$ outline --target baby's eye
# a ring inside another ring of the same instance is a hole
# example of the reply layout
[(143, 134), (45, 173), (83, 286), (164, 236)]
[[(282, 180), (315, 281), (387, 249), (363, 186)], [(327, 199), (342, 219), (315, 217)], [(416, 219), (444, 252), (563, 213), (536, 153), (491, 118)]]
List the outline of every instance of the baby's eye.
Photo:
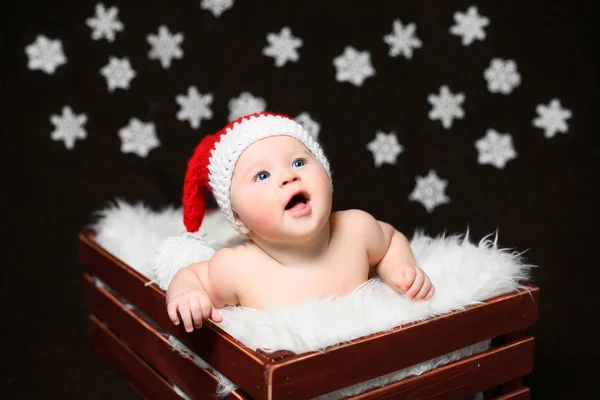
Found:
[(255, 180), (261, 181), (266, 180), (269, 176), (270, 178), (270, 173), (266, 171), (261, 171), (255, 176)]
[(305, 165), (305, 161), (302, 159), (297, 159), (293, 162), (292, 166), (296, 168), (301, 167)]

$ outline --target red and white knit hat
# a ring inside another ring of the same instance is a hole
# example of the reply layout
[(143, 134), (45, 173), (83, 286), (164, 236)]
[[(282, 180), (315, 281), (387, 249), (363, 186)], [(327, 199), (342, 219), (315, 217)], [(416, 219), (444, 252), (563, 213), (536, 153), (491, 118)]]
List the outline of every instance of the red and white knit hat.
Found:
[(264, 138), (283, 135), (292, 137), (303, 143), (307, 148), (321, 163), (325, 169), (331, 182), (331, 175), (329, 163), (319, 143), (298, 123), (286, 115), (263, 112), (242, 117), (225, 126), (221, 131), (205, 136), (197, 146), (188, 164), (184, 182), (183, 195), (183, 212), (184, 224), (188, 232), (193, 233), (199, 230), (206, 209), (205, 196), (211, 190), (219, 206), (232, 226), (237, 229), (234, 219), (230, 198), (230, 189), (233, 172), (237, 161), (242, 152), (253, 143)]

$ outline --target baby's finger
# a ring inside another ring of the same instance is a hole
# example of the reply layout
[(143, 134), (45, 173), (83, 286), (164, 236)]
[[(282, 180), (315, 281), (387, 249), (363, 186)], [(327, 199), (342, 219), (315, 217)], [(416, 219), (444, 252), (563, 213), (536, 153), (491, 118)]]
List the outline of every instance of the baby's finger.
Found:
[(435, 288), (432, 283), (432, 285), (431, 288), (428, 293), (425, 297), (424, 301), (425, 300), (427, 300), (431, 298), (435, 292)]
[(189, 299), (190, 309), (191, 314), (193, 323), (195, 328), (199, 329), (202, 325), (202, 305), (200, 299), (197, 297), (193, 297)]
[(201, 308), (202, 318), (205, 320), (209, 319), (211, 311), (212, 305), (210, 298), (206, 295), (202, 295), (204, 296), (199, 296), (199, 297), (201, 304)]
[(212, 307), (211, 310), (211, 317), (209, 318), (215, 322), (222, 322), (223, 320), (223, 318), (216, 308)]
[(403, 279), (401, 287), (404, 291), (406, 291), (414, 284), (415, 280), (417, 277), (417, 272), (415, 268), (404, 268), (402, 271)]
[(168, 304), (167, 309), (168, 314), (170, 318), (174, 325), (179, 325), (179, 318), (177, 314), (177, 303), (173, 302)]
[(179, 305), (179, 313), (184, 326), (187, 332), (191, 332), (193, 329), (191, 314), (189, 304), (187, 300), (182, 300)]
[(423, 272), (419, 269), (415, 269), (416, 271), (416, 276), (413, 283), (407, 291), (406, 294), (407, 297), (412, 298), (417, 294), (423, 285), (424, 281), (424, 276)]
[(419, 300), (424, 299), (430, 290), (432, 285), (429, 278), (425, 278), (424, 282), (421, 288), (417, 294), (414, 297), (415, 300)]

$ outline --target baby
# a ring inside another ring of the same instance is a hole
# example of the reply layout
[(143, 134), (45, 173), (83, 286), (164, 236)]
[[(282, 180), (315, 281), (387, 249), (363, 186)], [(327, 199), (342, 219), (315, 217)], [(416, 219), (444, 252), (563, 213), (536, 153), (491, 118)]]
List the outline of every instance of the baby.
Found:
[(184, 222), (188, 231), (194, 232), (199, 229), (204, 213), (204, 194), (210, 187), (219, 206), (236, 230), (249, 237), (245, 243), (236, 247), (219, 249), (208, 261), (192, 264), (178, 271), (167, 288), (167, 312), (176, 326), (182, 321), (187, 332), (201, 327), (204, 320), (223, 321), (217, 309), (230, 305), (239, 305), (260, 309), (269, 304), (294, 305), (316, 297), (345, 296), (367, 281), (372, 271), (395, 290), (413, 300), (428, 300), (436, 291), (429, 278), (416, 264), (408, 240), (390, 225), (377, 220), (366, 212), (355, 210), (332, 212), (332, 188), (329, 164), (319, 144), (297, 123), (287, 116), (268, 113), (258, 113), (238, 119), (216, 134), (205, 137), (198, 146), (188, 164), (184, 186)]

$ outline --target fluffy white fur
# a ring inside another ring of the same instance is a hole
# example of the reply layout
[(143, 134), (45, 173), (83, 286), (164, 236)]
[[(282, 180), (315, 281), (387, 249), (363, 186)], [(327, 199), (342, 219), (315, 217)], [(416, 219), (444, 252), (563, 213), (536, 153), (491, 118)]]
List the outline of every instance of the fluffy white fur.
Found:
[[(373, 333), (391, 329), (402, 324), (425, 319), (469, 306), (503, 293), (511, 292), (521, 287), (520, 283), (528, 279), (531, 266), (524, 263), (518, 253), (497, 247), (497, 240), (486, 238), (477, 243), (471, 242), (468, 234), (431, 238), (418, 232), (410, 242), (418, 264), (430, 277), (436, 288), (436, 295), (427, 302), (413, 302), (396, 293), (379, 279), (372, 279), (344, 298), (331, 298), (310, 301), (293, 307), (270, 307), (262, 311), (241, 307), (228, 307), (220, 310), (225, 320), (218, 325), (248, 347), (274, 350), (285, 349), (299, 353), (323, 348)], [(163, 239), (184, 232), (180, 209), (167, 209), (155, 213), (142, 205), (129, 205), (123, 202), (118, 202), (113, 206), (99, 212), (100, 219), (93, 227), (98, 233), (97, 240), (100, 245), (152, 280), (157, 278), (152, 272), (154, 251)], [(436, 367), (483, 350), (490, 344), (486, 341), (403, 370), (326, 395), (323, 399), (339, 398), (350, 393), (356, 393), (409, 376), (419, 374)], [(200, 232), (208, 242), (223, 243), (237, 235), (220, 213), (211, 213)], [(233, 386), (223, 377), (222, 388), (226, 394)], [(161, 256), (168, 257), (168, 251)]]

